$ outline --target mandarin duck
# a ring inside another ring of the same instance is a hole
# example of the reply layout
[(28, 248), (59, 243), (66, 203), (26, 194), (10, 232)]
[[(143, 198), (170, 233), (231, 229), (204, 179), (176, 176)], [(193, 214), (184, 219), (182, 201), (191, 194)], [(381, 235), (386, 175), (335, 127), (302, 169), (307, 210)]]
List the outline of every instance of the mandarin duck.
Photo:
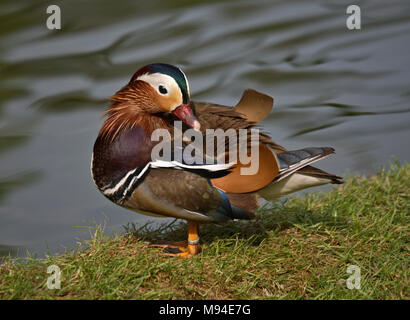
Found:
[[(329, 147), (313, 147), (289, 151), (272, 141), (267, 133), (258, 131), (256, 145), (258, 153), (257, 162), (257, 171), (252, 174), (242, 174), (241, 170), (252, 165), (248, 163), (217, 161), (217, 156), (208, 156), (206, 163), (178, 158), (173, 152), (169, 159), (152, 159), (152, 151), (160, 142), (151, 137), (158, 128), (170, 133), (169, 142), (176, 144), (176, 122), (181, 121), (182, 132), (192, 128), (206, 139), (210, 129), (221, 129), (225, 132), (231, 129), (236, 134), (242, 130), (249, 132), (256, 128), (256, 124), (269, 114), (273, 106), (273, 98), (251, 89), (246, 90), (234, 108), (211, 103), (191, 102), (188, 80), (182, 70), (169, 64), (157, 63), (142, 67), (134, 74), (129, 83), (110, 98), (111, 104), (105, 113), (106, 117), (94, 145), (91, 166), (92, 175), (94, 182), (103, 195), (118, 205), (142, 214), (161, 217), (171, 217), (188, 220), (188, 240), (171, 244), (152, 245), (163, 247), (167, 254), (184, 257), (192, 257), (200, 252), (198, 229), (199, 223), (214, 223), (238, 219), (251, 219), (262, 203), (305, 188), (331, 183), (336, 184), (343, 183), (342, 178), (315, 168), (311, 164), (334, 153), (334, 149)], [(178, 147), (182, 150), (186, 149), (193, 140), (185, 139)], [(226, 142), (223, 152), (225, 157), (234, 150)], [(250, 141), (248, 133), (245, 140)], [(247, 154), (252, 150), (249, 146)]]

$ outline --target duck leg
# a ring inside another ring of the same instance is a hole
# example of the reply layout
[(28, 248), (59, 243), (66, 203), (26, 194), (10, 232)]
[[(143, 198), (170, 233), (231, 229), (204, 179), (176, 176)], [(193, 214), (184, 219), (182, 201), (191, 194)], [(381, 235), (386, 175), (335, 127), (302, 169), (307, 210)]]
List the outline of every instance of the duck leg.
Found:
[(199, 228), (199, 224), (196, 222), (192, 221), (188, 221), (188, 250), (189, 252), (192, 256), (200, 253), (201, 251), (201, 247), (199, 243), (199, 232), (198, 234)]
[(151, 244), (150, 247), (158, 247), (162, 248), (167, 255), (171, 256), (175, 256), (187, 258), (191, 257), (201, 252), (201, 247), (199, 243), (198, 227), (198, 223), (193, 221), (188, 221), (188, 241), (182, 241), (166, 244)]

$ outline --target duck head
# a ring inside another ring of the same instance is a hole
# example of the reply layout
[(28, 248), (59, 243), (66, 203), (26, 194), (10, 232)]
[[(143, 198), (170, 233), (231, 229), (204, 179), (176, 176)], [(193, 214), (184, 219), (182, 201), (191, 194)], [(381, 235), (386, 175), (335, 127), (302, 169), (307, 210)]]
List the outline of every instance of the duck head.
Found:
[(135, 116), (139, 114), (149, 114), (159, 116), (172, 114), (190, 127), (196, 130), (200, 130), (200, 124), (193, 112), (190, 105), (190, 98), (188, 81), (184, 73), (178, 68), (172, 65), (160, 63), (156, 63), (147, 65), (139, 69), (133, 76), (127, 86), (117, 92), (114, 96), (110, 98), (114, 103), (114, 110), (116, 105), (127, 105), (127, 112), (134, 114)]

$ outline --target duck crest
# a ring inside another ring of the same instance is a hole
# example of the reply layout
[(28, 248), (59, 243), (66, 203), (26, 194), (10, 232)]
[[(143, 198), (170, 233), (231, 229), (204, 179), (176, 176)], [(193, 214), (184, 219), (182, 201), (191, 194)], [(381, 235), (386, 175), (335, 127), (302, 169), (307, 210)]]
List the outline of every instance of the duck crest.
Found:
[(145, 74), (149, 74), (158, 73), (168, 75), (172, 77), (177, 83), (181, 90), (183, 97), (183, 103), (188, 103), (189, 99), (189, 87), (188, 82), (186, 76), (182, 70), (175, 66), (163, 63), (155, 63), (147, 65), (141, 68), (134, 74), (129, 83), (130, 85), (137, 80), (141, 76)]

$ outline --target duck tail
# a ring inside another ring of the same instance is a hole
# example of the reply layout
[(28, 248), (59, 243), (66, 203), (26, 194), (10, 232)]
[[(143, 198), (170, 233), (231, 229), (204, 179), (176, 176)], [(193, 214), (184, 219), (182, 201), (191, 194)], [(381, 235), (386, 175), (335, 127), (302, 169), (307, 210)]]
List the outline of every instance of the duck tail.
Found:
[(269, 201), (291, 193), (312, 187), (330, 183), (335, 184), (340, 184), (344, 182), (341, 177), (326, 172), (309, 165), (317, 161), (325, 158), (334, 153), (334, 149), (330, 147), (315, 147), (283, 152), (276, 155), (277, 157), (280, 168), (278, 176), (266, 187), (258, 191), (258, 194), (263, 198)]

